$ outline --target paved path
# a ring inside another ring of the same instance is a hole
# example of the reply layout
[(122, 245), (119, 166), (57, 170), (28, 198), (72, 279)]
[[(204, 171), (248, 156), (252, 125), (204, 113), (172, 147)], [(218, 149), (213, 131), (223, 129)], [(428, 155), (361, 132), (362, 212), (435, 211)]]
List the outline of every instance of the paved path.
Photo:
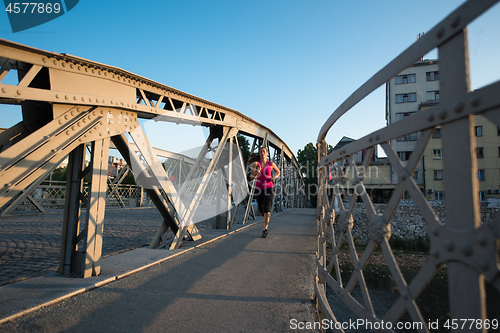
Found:
[[(62, 213), (41, 215), (19, 215), (0, 217), (0, 286), (55, 270), (59, 262), (63, 217)], [(154, 236), (163, 219), (157, 209), (153, 208), (119, 209), (107, 209), (105, 214), (103, 242), (103, 257), (112, 254), (148, 245)], [(202, 230), (210, 226), (211, 220), (206, 223), (200, 223), (196, 225)], [(237, 213), (241, 213), (242, 209)]]
[(5, 332), (82, 332), (95, 331), (118, 332), (283, 332), (292, 331), (290, 321), (316, 321), (311, 299), (313, 295), (315, 231), (316, 225), (314, 210), (306, 209), (295, 209), (272, 217), (268, 239), (260, 238), (262, 223), (258, 223), (213, 242), (201, 246), (128, 277), (71, 298), (1, 325), (0, 331)]

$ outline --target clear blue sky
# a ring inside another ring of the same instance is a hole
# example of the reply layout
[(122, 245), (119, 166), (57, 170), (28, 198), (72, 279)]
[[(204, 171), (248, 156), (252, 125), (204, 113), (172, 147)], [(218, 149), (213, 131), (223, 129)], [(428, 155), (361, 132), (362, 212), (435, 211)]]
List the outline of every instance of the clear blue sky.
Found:
[[(319, 130), (328, 117), (350, 94), (415, 41), (418, 33), (428, 31), (463, 2), (454, 0), (412, 1), (390, 0), (362, 0), (343, 1), (335, 0), (173, 1), (110, 1), (82, 0), (72, 11), (50, 22), (23, 32), (12, 33), (5, 12), (0, 14), (0, 37), (45, 50), (71, 54), (118, 67), (211, 101), (237, 110), (270, 128), (285, 141), (295, 153), (309, 142), (315, 143)], [(500, 6), (496, 5), (485, 16), (469, 28), (472, 87), (476, 88), (500, 79), (499, 65)], [(343, 135), (358, 138), (385, 125), (384, 87), (370, 96), (329, 132), (327, 139), (333, 146)], [(7, 109), (0, 109), (0, 127), (9, 127), (19, 120)], [(165, 131), (147, 133), (154, 145), (167, 149)], [(438, 53), (434, 52), (427, 57), (436, 57)]]

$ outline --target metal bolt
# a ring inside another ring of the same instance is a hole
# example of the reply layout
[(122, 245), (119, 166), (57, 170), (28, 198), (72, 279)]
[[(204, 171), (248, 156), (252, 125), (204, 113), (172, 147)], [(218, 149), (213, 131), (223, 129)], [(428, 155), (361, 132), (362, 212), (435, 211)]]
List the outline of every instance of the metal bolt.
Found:
[(430, 122), (434, 120), (434, 115), (433, 113), (429, 113), (427, 116), (427, 120)]
[(55, 96), (58, 100), (59, 98), (59, 94), (56, 94)]
[(62, 120), (60, 118), (59, 123), (60, 124), (62, 124)]
[(379, 141), (378, 140), (380, 139), (380, 135), (378, 133), (375, 137), (375, 140)]
[(471, 244), (467, 242), (462, 245), (462, 251), (465, 256), (471, 256), (473, 253), (473, 248)]
[(62, 65), (62, 67), (66, 67), (66, 64), (64, 62), (60, 65)]
[(486, 246), (487, 244), (487, 239), (486, 235), (482, 234), (479, 234), (477, 238), (478, 239), (478, 243), (482, 246)]
[(443, 27), (439, 29), (436, 35), (438, 39), (443, 37), (445, 30)]
[(45, 64), (47, 60), (46, 58), (42, 58), (42, 60)]
[(2, 92), (5, 93), (7, 92), (7, 89), (6, 88), (2, 88)]
[(65, 95), (65, 99), (68, 100), (69, 99), (67, 95)]
[(444, 120), (447, 116), (447, 110), (445, 109), (443, 109), (439, 111), (438, 116), (440, 119)]
[(445, 242), (445, 248), (450, 252), (452, 252), (454, 249), (455, 245), (452, 239), (446, 239)]
[(70, 131), (68, 131), (70, 130), (66, 131), (66, 133), (69, 137), (70, 134)]
[(373, 137), (371, 135), (368, 139), (369, 142), (372, 142), (373, 141)]
[(460, 17), (456, 17), (453, 21), (451, 25), (452, 28), (456, 28), (459, 25), (460, 21)]
[(480, 264), (479, 262), (479, 266), (483, 271), (487, 271), (489, 269), (489, 265), (488, 261), (484, 260), (481, 260)]
[(459, 102), (458, 102), (456, 103), (455, 103), (453, 107), (454, 111), (458, 114), (462, 112), (464, 106), (463, 103)]
[(21, 91), (19, 90), (17, 90), (17, 95), (21, 95)]
[(71, 111), (71, 116), (74, 116), (74, 111)]

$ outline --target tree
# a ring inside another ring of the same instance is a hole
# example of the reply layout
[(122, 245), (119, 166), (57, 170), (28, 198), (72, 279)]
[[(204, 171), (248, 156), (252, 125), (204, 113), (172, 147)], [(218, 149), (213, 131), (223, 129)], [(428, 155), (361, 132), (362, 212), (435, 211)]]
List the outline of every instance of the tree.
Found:
[(237, 134), (237, 138), (238, 142), (242, 155), (243, 163), (247, 163), (249, 155), (250, 155), (250, 146), (249, 142), (244, 135)]
[(299, 149), (297, 156), (298, 156), (298, 161), (301, 167), (301, 171), (303, 175), (305, 175), (306, 194), (309, 201), (312, 207), (316, 207), (317, 203), (317, 188), (318, 190), (317, 168), (318, 160), (317, 149), (312, 143), (308, 143), (303, 150)]

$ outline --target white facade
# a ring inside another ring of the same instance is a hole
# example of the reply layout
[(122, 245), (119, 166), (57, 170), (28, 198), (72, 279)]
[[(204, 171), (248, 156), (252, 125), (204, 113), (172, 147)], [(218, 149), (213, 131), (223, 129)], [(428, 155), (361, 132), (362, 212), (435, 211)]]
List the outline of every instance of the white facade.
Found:
[[(423, 60), (406, 69), (390, 80), (386, 85), (386, 123), (389, 125), (407, 117), (410, 117), (418, 112), (422, 104), (431, 104), (439, 102), (439, 72), (437, 60)], [(418, 134), (416, 133), (392, 141), (391, 144), (393, 148), (403, 162), (407, 159), (414, 148), (418, 138)], [(423, 174), (422, 161), (414, 174), (414, 178), (417, 184), (423, 184)], [(392, 172), (392, 183), (397, 183), (397, 178), (395, 172)]]

